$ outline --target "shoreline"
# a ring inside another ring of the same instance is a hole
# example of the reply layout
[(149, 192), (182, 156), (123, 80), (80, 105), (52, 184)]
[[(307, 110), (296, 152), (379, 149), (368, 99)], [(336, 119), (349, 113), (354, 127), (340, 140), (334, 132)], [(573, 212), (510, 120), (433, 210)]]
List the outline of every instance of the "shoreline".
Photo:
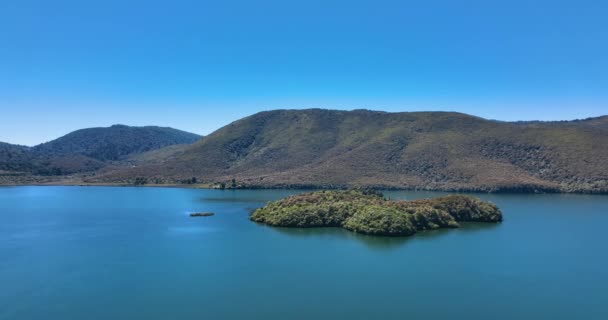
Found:
[(604, 191), (565, 191), (552, 189), (532, 188), (530, 186), (512, 187), (514, 186), (493, 189), (471, 188), (423, 188), (401, 187), (377, 185), (372, 186), (324, 185), (313, 185), (305, 184), (301, 185), (293, 184), (289, 185), (259, 186), (254, 185), (222, 188), (216, 187), (214, 183), (188, 184), (151, 184), (137, 185), (125, 183), (91, 183), (75, 182), (71, 183), (59, 182), (49, 182), (47, 183), (4, 184), (0, 184), (0, 187), (54, 186), (79, 187), (109, 187), (164, 188), (202, 189), (215, 190), (315, 190), (345, 190), (355, 188), (360, 188), (384, 191), (403, 191), (426, 192), (464, 193), (483, 194), (568, 194), (591, 195), (608, 195), (608, 190)]

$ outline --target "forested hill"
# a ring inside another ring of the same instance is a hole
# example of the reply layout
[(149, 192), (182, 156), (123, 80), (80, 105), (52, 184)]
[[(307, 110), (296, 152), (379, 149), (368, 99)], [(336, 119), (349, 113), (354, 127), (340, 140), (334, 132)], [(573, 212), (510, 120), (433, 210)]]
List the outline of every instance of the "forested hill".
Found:
[(0, 142), (0, 171), (18, 171), (29, 170), (31, 165), (31, 158), (29, 150), (29, 147)]
[(460, 113), (446, 112), (415, 112), (393, 113), (363, 110), (345, 111), (310, 109), (306, 110), (279, 110), (262, 112), (231, 123), (185, 149), (181, 154), (166, 162), (111, 172), (96, 177), (90, 181), (128, 183), (139, 177), (152, 178), (156, 181), (176, 182), (195, 177), (197, 181), (216, 182), (236, 180), (238, 186), (259, 187), (324, 187), (369, 186), (396, 188), (438, 189), (442, 190), (608, 192), (608, 130), (605, 117), (574, 121), (513, 123), (488, 120)]
[(91, 172), (101, 169), (111, 163), (124, 160), (131, 156), (175, 145), (190, 144), (200, 139), (201, 136), (187, 132), (165, 127), (148, 126), (142, 127), (134, 127), (122, 125), (114, 125), (110, 127), (81, 129), (68, 134), (52, 141), (35, 146), (29, 147), (0, 143), (0, 170), (24, 174), (43, 175), (61, 175), (82, 172)]
[(65, 156), (77, 154), (86, 156), (100, 161), (119, 160), (130, 154), (137, 153), (141, 153), (177, 144), (189, 144), (201, 139), (199, 135), (167, 127), (148, 126), (140, 127), (135, 127), (123, 125), (115, 125), (108, 127), (92, 128), (77, 130), (55, 140), (32, 147), (33, 151), (40, 154)]

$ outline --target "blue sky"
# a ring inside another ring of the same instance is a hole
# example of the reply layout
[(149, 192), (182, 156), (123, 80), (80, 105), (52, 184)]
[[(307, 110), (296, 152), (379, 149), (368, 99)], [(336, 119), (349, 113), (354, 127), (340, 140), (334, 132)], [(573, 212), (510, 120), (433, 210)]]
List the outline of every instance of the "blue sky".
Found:
[(554, 120), (584, 118), (608, 113), (608, 4), (604, 1), (436, 1), (157, 1), (54, 1), (0, 0), (0, 141), (30, 145), (50, 140), (76, 129), (120, 123), (132, 125), (162, 125), (205, 134), (241, 117), (268, 109), (318, 107), (340, 109), (363, 108), (392, 111), (451, 110), (502, 120)]

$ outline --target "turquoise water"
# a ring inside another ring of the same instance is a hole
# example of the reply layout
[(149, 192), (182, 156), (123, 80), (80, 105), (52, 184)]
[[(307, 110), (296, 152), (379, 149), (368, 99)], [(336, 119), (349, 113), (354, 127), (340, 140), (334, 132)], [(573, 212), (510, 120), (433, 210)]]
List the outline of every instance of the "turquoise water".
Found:
[[(278, 229), (255, 224), (248, 220), (249, 211), (270, 201), (299, 191), (261, 190), (242, 190), (232, 191), (155, 188), (67, 187), (0, 187), (0, 319), (214, 319), (237, 318), (284, 319), (419, 319), (608, 319), (608, 197), (577, 195), (479, 195), (503, 208), (505, 222), (497, 225), (469, 224), (459, 229), (428, 232), (409, 238), (382, 238), (358, 235), (338, 229)], [(418, 198), (438, 195), (442, 193), (386, 192), (392, 198)], [(215, 217), (189, 218), (190, 211), (214, 211)]]

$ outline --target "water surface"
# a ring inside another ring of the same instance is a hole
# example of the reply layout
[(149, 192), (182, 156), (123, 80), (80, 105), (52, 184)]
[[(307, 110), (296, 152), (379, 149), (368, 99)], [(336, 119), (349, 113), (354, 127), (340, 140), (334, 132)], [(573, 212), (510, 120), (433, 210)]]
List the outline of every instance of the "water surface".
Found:
[[(359, 235), (338, 229), (287, 229), (266, 227), (248, 221), (249, 211), (265, 203), (300, 191), (288, 190), (206, 190), (163, 188), (82, 187), (0, 187), (0, 319), (210, 319), (233, 318), (288, 319), (405, 319), (516, 319), (608, 319), (608, 232), (608, 197), (579, 195), (478, 195), (497, 204), (503, 209), (505, 221), (498, 225), (469, 224), (459, 229), (428, 232), (409, 238), (385, 238)], [(392, 198), (409, 199), (442, 195), (438, 193), (406, 192), (385, 192)], [(187, 214), (194, 211), (213, 211), (216, 216), (191, 218)]]

